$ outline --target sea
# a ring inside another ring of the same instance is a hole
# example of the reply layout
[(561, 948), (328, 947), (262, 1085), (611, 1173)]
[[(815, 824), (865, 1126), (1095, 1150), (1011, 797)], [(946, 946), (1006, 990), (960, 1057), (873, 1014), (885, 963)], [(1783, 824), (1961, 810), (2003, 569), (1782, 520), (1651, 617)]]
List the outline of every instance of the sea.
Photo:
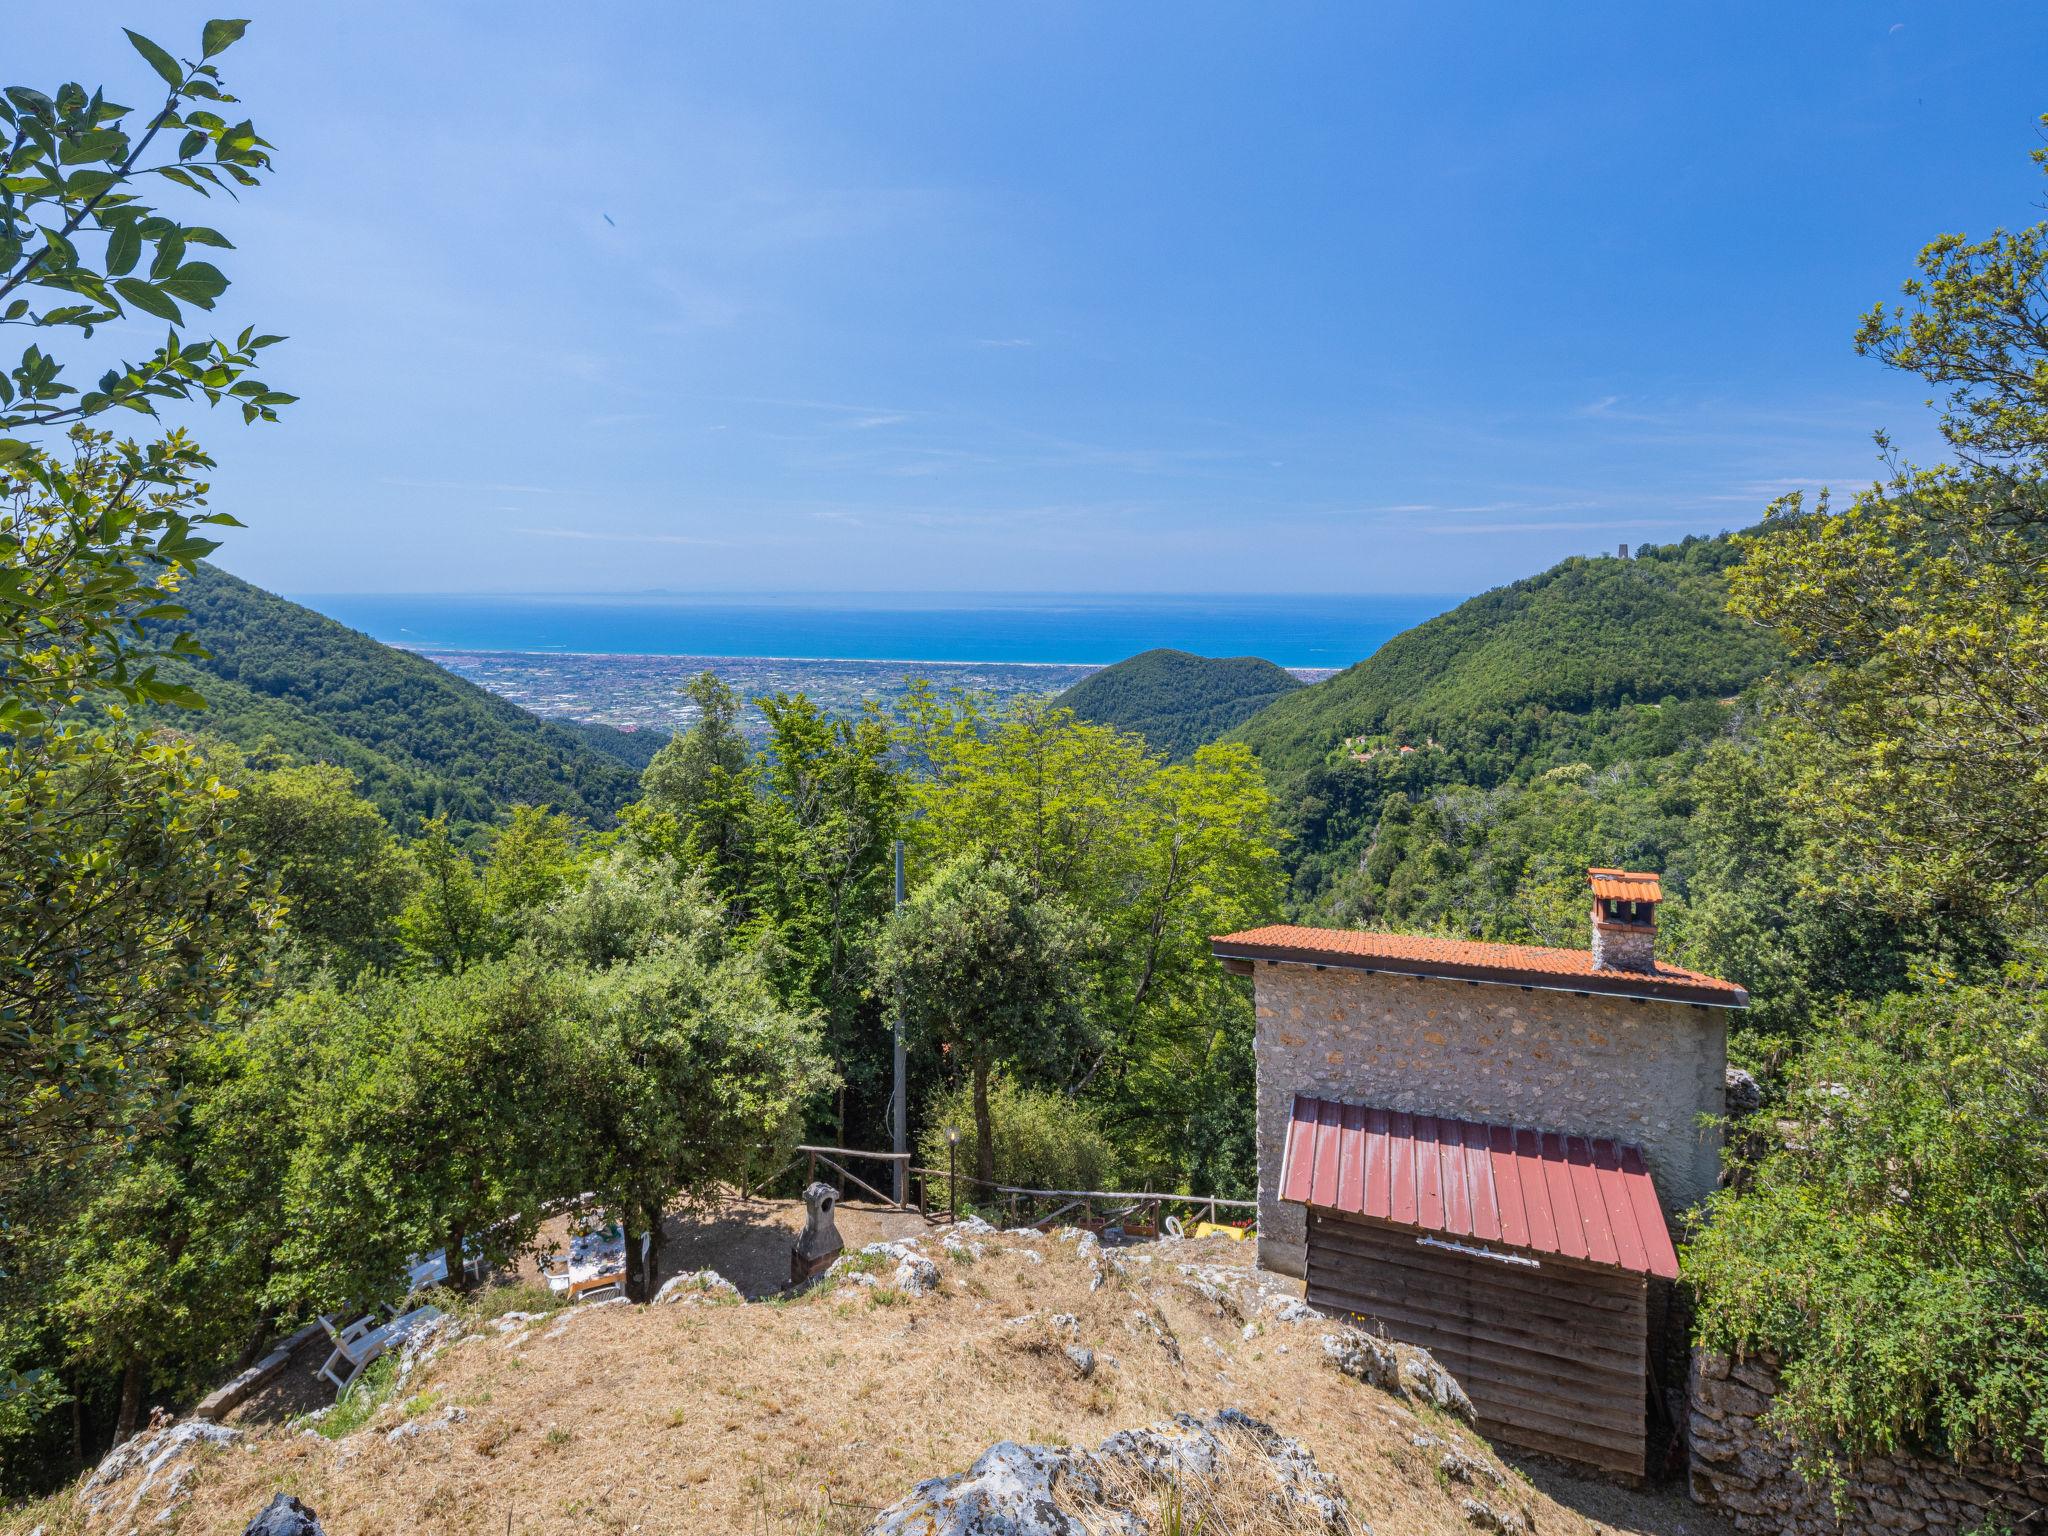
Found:
[(1257, 656), (1299, 672), (1323, 674), (1362, 660), (1392, 636), (1454, 605), (1464, 594), (1187, 595), (905, 594), (649, 595), (294, 594), (295, 599), (385, 643), (430, 653), (490, 652), (891, 662), (1035, 664), (1100, 667), (1159, 646), (1219, 657)]

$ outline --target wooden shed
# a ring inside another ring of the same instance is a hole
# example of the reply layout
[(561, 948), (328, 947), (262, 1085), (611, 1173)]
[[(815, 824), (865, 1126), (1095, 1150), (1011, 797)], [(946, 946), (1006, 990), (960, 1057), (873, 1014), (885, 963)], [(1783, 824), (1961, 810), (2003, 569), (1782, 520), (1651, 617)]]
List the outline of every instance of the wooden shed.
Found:
[(1373, 1108), (1301, 1095), (1296, 1098), (1281, 1171), (1280, 1198), (1307, 1206), (1306, 1298), (1311, 1305), (1428, 1349), (1465, 1387), (1488, 1437), (1639, 1480), (1646, 1475), (1650, 1338), (1649, 1285), (1677, 1278), (1677, 1257), (1641, 1151), (1615, 1141)]

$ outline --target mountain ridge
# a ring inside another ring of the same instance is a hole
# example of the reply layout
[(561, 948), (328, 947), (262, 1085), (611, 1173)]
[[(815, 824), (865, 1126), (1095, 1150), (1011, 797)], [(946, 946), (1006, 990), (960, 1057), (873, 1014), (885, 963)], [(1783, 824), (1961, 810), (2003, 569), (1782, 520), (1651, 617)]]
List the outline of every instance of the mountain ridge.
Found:
[(1142, 734), (1153, 749), (1175, 759), (1184, 758), (1276, 699), (1306, 685), (1272, 662), (1256, 657), (1210, 658), (1171, 648), (1153, 648), (1098, 671), (1059, 694), (1054, 701), (1084, 720)]
[(151, 627), (165, 641), (176, 629), (188, 629), (211, 654), (209, 659), (173, 660), (163, 670), (206, 697), (204, 711), (159, 708), (152, 722), (203, 738), (219, 738), (246, 752), (337, 764), (355, 774), (361, 792), (396, 825), (408, 830), (429, 815), (445, 814), (458, 826), (492, 823), (513, 803), (544, 803), (602, 827), (639, 792), (631, 745), (598, 740), (597, 732), (543, 719), (405, 650), (397, 649), (208, 564), (201, 564), (177, 594), (189, 618)]

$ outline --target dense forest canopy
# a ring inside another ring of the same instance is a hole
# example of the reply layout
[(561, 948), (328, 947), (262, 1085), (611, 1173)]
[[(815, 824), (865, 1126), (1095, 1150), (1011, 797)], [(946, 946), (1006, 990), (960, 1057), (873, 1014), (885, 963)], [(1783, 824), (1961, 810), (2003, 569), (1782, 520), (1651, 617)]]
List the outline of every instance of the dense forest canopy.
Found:
[(204, 712), (161, 714), (166, 723), (228, 742), (264, 760), (330, 763), (350, 771), (363, 793), (397, 825), (412, 828), (427, 816), (446, 815), (461, 831), (491, 823), (514, 804), (546, 802), (596, 825), (604, 826), (635, 793), (639, 746), (621, 733), (546, 722), (409, 652), (396, 649), (203, 563), (184, 581), (178, 597), (187, 617), (156, 622), (155, 634), (176, 623), (210, 654), (178, 659), (165, 670), (205, 697)]
[(1463, 775), (1475, 782), (1504, 777), (1528, 754), (1555, 715), (1582, 716), (1642, 703), (1730, 696), (1769, 671), (1784, 655), (1777, 642), (1727, 612), (1725, 572), (1740, 556), (1734, 541), (1724, 537), (1640, 548), (1633, 559), (1575, 557), (1531, 578), (1483, 594), (1390, 640), (1370, 657), (1337, 675), (1273, 702), (1234, 731), (1275, 775), (1295, 774), (1320, 765), (1345, 742), (1421, 746), (1432, 738), (1458, 757)]
[(1305, 686), (1288, 671), (1258, 657), (1210, 658), (1170, 649), (1152, 649), (1090, 675), (1058, 696), (1055, 702), (1081, 718), (1141, 735), (1155, 751), (1175, 760), (1191, 756), (1196, 748), (1215, 740), (1277, 698)]

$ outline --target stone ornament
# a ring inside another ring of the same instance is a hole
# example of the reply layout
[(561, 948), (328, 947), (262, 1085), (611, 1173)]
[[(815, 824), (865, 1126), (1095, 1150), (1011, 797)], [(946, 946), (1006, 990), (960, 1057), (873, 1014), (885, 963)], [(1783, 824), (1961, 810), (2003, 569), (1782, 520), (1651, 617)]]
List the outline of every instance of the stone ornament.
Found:
[(828, 1183), (817, 1181), (809, 1185), (804, 1192), (806, 1219), (804, 1227), (792, 1249), (790, 1268), (790, 1285), (799, 1285), (823, 1273), (843, 1249), (844, 1243), (836, 1227), (834, 1216), (839, 1197), (838, 1191)]

